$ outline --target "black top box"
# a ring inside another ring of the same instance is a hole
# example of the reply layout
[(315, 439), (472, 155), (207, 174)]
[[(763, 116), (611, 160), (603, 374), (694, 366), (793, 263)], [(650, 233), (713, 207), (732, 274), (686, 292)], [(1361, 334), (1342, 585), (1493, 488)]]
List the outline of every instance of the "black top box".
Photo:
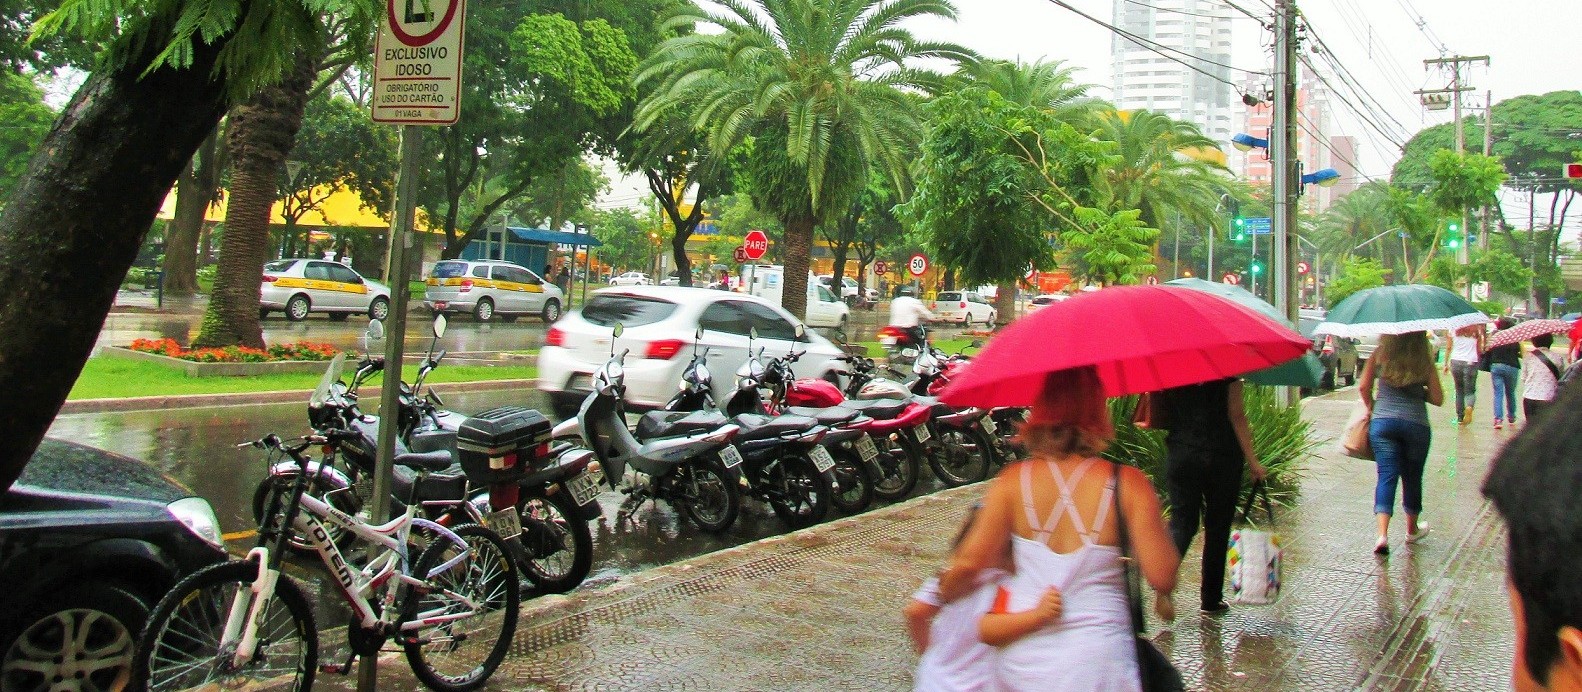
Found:
[[(550, 421), (536, 410), (518, 406), (505, 406), (485, 411), (467, 419), (461, 424), (457, 434), (457, 447), (459, 460), (470, 481), (478, 485), (514, 482), (534, 470), (540, 460), (535, 458), (535, 448), (551, 440), (553, 427)], [(512, 452), (517, 455), (516, 464), (503, 469), (499, 460), (491, 463), (491, 459), (501, 459)]]

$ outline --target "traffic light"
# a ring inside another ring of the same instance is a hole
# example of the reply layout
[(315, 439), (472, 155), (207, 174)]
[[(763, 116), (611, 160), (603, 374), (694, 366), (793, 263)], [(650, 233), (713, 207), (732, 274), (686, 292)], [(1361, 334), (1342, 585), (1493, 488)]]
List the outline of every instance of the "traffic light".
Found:
[(1253, 261), (1250, 265), (1249, 270), (1251, 274), (1257, 275), (1262, 273), (1263, 269), (1262, 263), (1257, 261)]
[(1233, 239), (1237, 242), (1241, 242), (1246, 240), (1245, 225), (1246, 221), (1244, 217), (1236, 217), (1233, 222)]
[(1446, 245), (1450, 250), (1458, 250), (1462, 245), (1463, 239), (1459, 222), (1452, 221), (1447, 224)]

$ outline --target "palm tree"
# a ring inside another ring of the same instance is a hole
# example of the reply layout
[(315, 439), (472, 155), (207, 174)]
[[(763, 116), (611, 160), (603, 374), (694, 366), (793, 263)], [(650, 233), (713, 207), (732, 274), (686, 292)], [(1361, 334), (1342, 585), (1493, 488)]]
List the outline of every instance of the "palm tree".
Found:
[(1112, 209), (1141, 209), (1141, 219), (1145, 225), (1156, 229), (1171, 214), (1178, 214), (1183, 221), (1206, 226), (1215, 221), (1215, 210), (1226, 182), (1225, 166), (1202, 159), (1200, 152), (1218, 149), (1218, 145), (1200, 132), (1195, 125), (1149, 111), (1109, 111), (1099, 118), (1101, 138), (1113, 143), (1120, 163), (1104, 172), (1103, 180)]
[(1087, 95), (1094, 85), (1077, 82), (1075, 78), (1076, 67), (1068, 67), (1061, 61), (1046, 62), (1041, 59), (1032, 63), (998, 60), (984, 60), (966, 67), (959, 75), (988, 88), (1010, 102), (1052, 112), (1080, 129), (1109, 104)]
[(913, 66), (919, 58), (973, 62), (971, 50), (949, 43), (921, 41), (901, 25), (911, 19), (931, 17), (954, 19), (957, 11), (949, 0), (721, 0), (719, 13), (688, 6), (670, 21), (675, 28), (709, 27), (668, 39), (640, 66), (635, 81), (650, 94), (639, 106), (634, 127), (639, 133), (651, 129), (673, 112), (688, 112), (712, 152), (723, 156), (750, 140), (745, 167), (755, 201), (781, 221), (786, 231), (779, 254), (785, 266), (784, 308), (796, 315), (803, 314), (814, 227), (843, 213), (867, 183), (870, 170), (890, 177), (903, 189), (911, 154), (922, 130), (916, 96), (943, 83), (940, 75)]

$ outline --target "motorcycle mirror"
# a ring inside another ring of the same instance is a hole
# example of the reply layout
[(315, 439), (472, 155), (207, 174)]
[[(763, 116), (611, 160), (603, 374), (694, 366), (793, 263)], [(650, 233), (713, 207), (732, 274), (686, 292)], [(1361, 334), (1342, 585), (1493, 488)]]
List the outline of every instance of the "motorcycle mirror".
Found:
[(972, 348), (976, 348), (981, 347), (984, 343), (982, 339), (975, 339), (969, 343), (968, 347)]
[(444, 336), (447, 326), (447, 319), (444, 314), (438, 314), (435, 318), (432, 324), (432, 333), (435, 338), (440, 338)]
[(756, 327), (751, 327), (749, 332), (749, 336), (750, 340), (756, 340), (758, 337), (758, 332)]
[(617, 322), (613, 325), (612, 332), (612, 336), (615, 338), (620, 338), (624, 331), (624, 327), (622, 323)]
[(385, 332), (383, 321), (376, 319), (372, 319), (369, 323), (366, 334), (367, 338), (371, 340), (383, 340)]
[(695, 331), (695, 340), (699, 341), (703, 338), (704, 332), (703, 326), (699, 325)]

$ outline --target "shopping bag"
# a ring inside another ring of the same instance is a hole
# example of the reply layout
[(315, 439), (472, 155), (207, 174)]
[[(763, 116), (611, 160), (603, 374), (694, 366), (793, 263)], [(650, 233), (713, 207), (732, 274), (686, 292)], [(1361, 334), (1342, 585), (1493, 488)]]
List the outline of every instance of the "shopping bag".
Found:
[(1274, 516), (1261, 480), (1256, 483), (1243, 511), (1243, 519), (1248, 520), (1254, 497), (1261, 497), (1270, 523), (1266, 528), (1240, 528), (1232, 532), (1227, 556), (1231, 595), (1230, 602), (1248, 605), (1265, 605), (1273, 603), (1279, 596), (1282, 583), (1282, 565), (1283, 551), (1281, 537), (1273, 530)]
[(1367, 406), (1359, 401), (1353, 409), (1349, 420), (1342, 434), (1340, 442), (1341, 452), (1347, 456), (1364, 460), (1373, 460), (1374, 456), (1369, 439), (1369, 429), (1371, 422), (1371, 415)]

